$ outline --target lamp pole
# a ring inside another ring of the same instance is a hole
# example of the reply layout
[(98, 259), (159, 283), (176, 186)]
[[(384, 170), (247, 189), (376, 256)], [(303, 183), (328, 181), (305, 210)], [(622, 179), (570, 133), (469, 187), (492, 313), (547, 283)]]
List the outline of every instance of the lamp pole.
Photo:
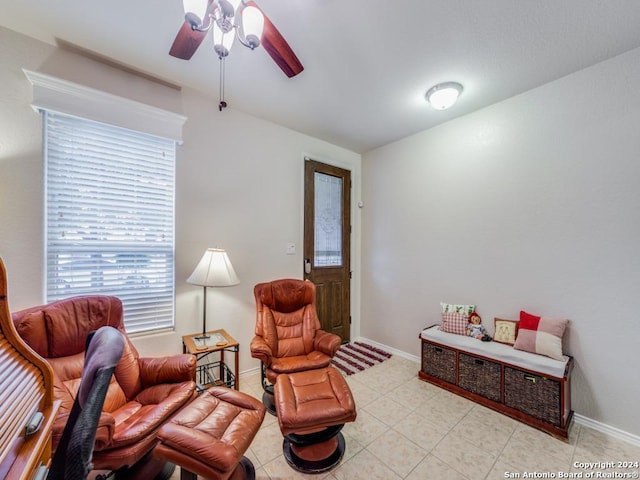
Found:
[(203, 341), (211, 337), (206, 333), (206, 318), (207, 296), (207, 287), (205, 284), (203, 287), (204, 292), (203, 303), (203, 324), (202, 335), (195, 337), (196, 340), (203, 340)]

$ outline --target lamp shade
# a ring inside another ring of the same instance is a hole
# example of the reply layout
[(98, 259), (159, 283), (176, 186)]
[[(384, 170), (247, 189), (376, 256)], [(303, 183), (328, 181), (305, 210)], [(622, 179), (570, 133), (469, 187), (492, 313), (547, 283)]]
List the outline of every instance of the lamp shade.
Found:
[(454, 104), (455, 104), (459, 96), (463, 89), (462, 85), (456, 82), (447, 82), (436, 85), (427, 91), (426, 98), (428, 101), (435, 109), (442, 110), (449, 108)]
[(225, 250), (222, 249), (208, 248), (194, 270), (187, 280), (187, 283), (207, 287), (219, 287), (238, 285), (240, 282)]

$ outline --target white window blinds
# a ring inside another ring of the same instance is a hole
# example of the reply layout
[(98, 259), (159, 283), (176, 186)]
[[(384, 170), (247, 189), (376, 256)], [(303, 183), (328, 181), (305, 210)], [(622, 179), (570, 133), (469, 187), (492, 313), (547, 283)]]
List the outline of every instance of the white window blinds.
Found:
[(46, 288), (47, 302), (76, 295), (99, 294), (116, 296), (123, 300), (126, 330), (130, 333), (173, 327), (174, 309), (174, 195), (175, 141), (81, 118), (44, 111), (43, 115), (45, 135), (46, 229)]

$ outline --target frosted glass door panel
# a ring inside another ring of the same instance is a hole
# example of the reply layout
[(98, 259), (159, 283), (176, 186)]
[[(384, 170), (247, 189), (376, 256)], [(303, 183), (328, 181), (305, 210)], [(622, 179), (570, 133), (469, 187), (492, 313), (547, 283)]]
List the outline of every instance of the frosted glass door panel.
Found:
[(314, 227), (315, 246), (314, 255), (314, 268), (322, 267), (341, 266), (343, 262), (342, 241), (342, 196), (343, 182), (342, 178), (329, 175), (323, 173), (315, 172), (314, 177), (315, 204)]

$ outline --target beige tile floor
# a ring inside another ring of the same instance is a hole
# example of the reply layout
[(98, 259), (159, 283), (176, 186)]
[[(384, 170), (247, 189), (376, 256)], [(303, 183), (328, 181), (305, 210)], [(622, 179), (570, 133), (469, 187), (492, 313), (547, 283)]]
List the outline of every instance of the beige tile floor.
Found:
[[(355, 422), (345, 425), (342, 431), (347, 445), (345, 455), (340, 464), (329, 472), (317, 475), (304, 475), (290, 468), (282, 456), (282, 437), (275, 417), (267, 414), (262, 426), (246, 455), (255, 464), (257, 480), (295, 480), (299, 479), (334, 480), (471, 480), (515, 478), (617, 478), (607, 475), (616, 471), (630, 474), (629, 478), (637, 478), (638, 468), (597, 470), (582, 467), (575, 462), (597, 462), (640, 461), (640, 448), (576, 423), (571, 428), (569, 442), (564, 442), (498, 413), (417, 379), (418, 363), (395, 356), (381, 364), (347, 378), (356, 402), (358, 416)], [(260, 378), (257, 374), (240, 378), (241, 390), (261, 399)], [(179, 468), (171, 479), (179, 479)]]

